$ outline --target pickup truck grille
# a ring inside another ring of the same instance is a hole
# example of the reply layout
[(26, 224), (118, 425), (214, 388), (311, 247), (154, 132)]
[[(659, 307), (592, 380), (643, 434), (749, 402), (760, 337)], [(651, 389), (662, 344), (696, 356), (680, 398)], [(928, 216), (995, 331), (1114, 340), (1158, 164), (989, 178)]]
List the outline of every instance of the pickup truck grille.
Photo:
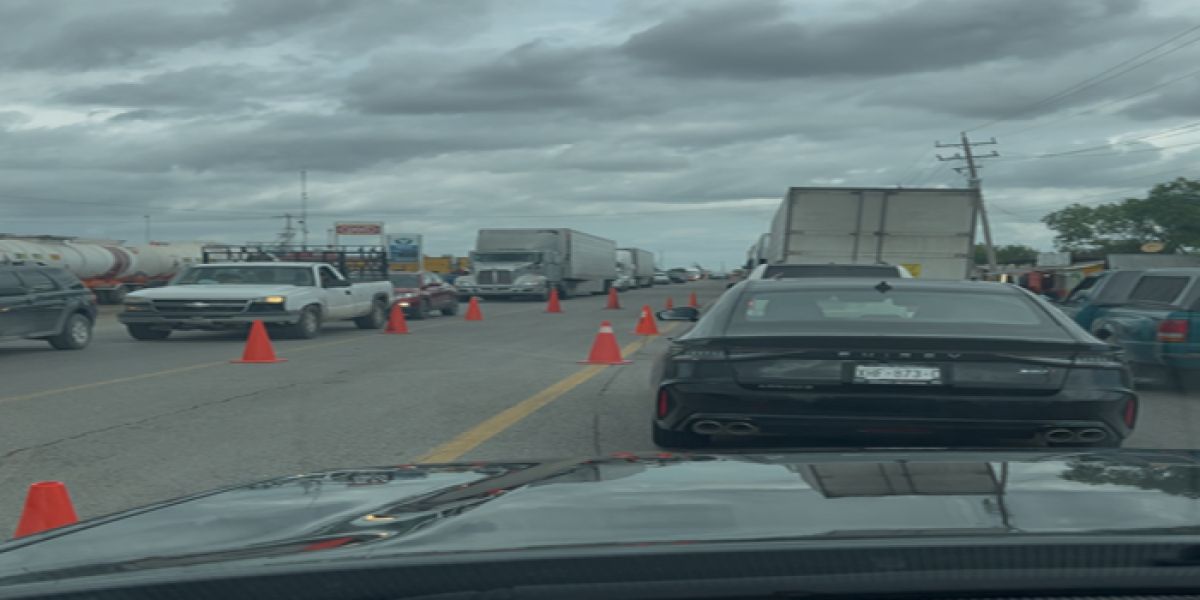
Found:
[(209, 316), (234, 315), (244, 312), (249, 300), (157, 300), (152, 303), (156, 311), (164, 315)]
[(512, 272), (501, 270), (485, 270), (479, 272), (477, 282), (480, 284), (512, 284)]

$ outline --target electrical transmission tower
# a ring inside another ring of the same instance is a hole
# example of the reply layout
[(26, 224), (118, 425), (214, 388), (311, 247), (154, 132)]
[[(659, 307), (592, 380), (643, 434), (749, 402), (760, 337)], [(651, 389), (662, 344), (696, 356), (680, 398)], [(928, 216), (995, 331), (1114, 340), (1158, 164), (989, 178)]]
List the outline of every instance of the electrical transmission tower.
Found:
[(960, 143), (944, 144), (935, 141), (935, 148), (959, 148), (962, 152), (948, 157), (937, 155), (938, 161), (965, 161), (965, 166), (955, 167), (955, 171), (966, 174), (968, 179), (968, 187), (975, 191), (976, 210), (979, 216), (985, 240), (985, 245), (990, 272), (995, 273), (997, 269), (997, 261), (988, 216), (982, 195), (981, 182), (978, 173), (980, 167), (976, 164), (977, 160), (999, 157), (998, 153), (994, 150), (985, 155), (976, 155), (973, 151), (973, 147), (978, 146), (998, 144), (994, 138), (984, 142), (971, 142), (964, 131), (960, 135)]

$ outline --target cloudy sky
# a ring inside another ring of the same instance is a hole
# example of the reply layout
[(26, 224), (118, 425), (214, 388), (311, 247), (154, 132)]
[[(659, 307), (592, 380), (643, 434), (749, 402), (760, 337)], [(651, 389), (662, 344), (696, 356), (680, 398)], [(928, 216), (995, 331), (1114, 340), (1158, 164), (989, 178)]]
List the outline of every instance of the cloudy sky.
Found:
[(0, 8), (0, 154), (0, 231), (144, 240), (144, 214), (157, 240), (273, 240), (283, 225), (280, 215), (299, 212), (299, 171), (308, 169), (311, 240), (322, 241), (334, 220), (382, 220), (392, 232), (423, 232), (430, 253), (464, 253), (479, 227), (559, 226), (576, 228), (663, 253), (670, 264), (736, 265), (766, 224), (785, 187), (806, 185), (961, 186), (963, 179), (935, 156), (934, 141), (953, 142), (962, 130), (983, 141), (995, 135), (1002, 158), (987, 161), (983, 176), (998, 242), (1050, 247), (1051, 234), (1037, 222), (1045, 212), (1078, 201), (1092, 204), (1134, 195), (1172, 176), (1195, 176), (1200, 137), (1200, 21), (1192, 0), (678, 0), (249, 0), (170, 2), (163, 0), (3, 0)]

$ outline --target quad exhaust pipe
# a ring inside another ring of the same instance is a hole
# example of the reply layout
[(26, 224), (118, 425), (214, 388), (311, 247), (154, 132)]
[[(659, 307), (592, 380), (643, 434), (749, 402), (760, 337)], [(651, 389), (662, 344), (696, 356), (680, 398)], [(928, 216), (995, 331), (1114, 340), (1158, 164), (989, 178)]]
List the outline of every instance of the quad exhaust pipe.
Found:
[(695, 422), (692, 426), (692, 431), (698, 434), (707, 435), (727, 434), (732, 435), (751, 435), (759, 432), (759, 428), (755, 425), (749, 422), (741, 421), (735, 421), (724, 423), (713, 420), (702, 420)]
[(1055, 443), (1069, 443), (1073, 442), (1094, 443), (1102, 441), (1108, 437), (1108, 433), (1102, 429), (1098, 428), (1055, 428), (1047, 431), (1044, 435), (1047, 441)]

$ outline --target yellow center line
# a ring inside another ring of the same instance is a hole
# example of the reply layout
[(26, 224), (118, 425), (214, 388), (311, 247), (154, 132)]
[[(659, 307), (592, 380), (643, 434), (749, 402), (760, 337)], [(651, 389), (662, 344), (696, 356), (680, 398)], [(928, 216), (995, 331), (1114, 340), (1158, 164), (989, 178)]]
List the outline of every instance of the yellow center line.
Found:
[[(486, 420), (471, 429), (436, 447), (413, 462), (422, 463), (437, 463), (454, 461), (497, 435), (510, 428), (543, 407), (554, 401), (606, 370), (607, 366), (601, 365), (592, 365), (582, 369)], [(625, 346), (620, 353), (627, 359), (655, 339), (654, 337), (644, 337)], [(678, 324), (670, 323), (661, 330), (661, 334), (666, 334)]]
[[(112, 379), (46, 390), (20, 395), (5, 397), (0, 397), (0, 404), (22, 401), (85, 390), (167, 376), (224, 365), (230, 365), (229, 360), (224, 360), (196, 364), (156, 371)], [(304, 345), (286, 349), (288, 354), (326, 347), (346, 344), (371, 338), (355, 336), (351, 338)]]

